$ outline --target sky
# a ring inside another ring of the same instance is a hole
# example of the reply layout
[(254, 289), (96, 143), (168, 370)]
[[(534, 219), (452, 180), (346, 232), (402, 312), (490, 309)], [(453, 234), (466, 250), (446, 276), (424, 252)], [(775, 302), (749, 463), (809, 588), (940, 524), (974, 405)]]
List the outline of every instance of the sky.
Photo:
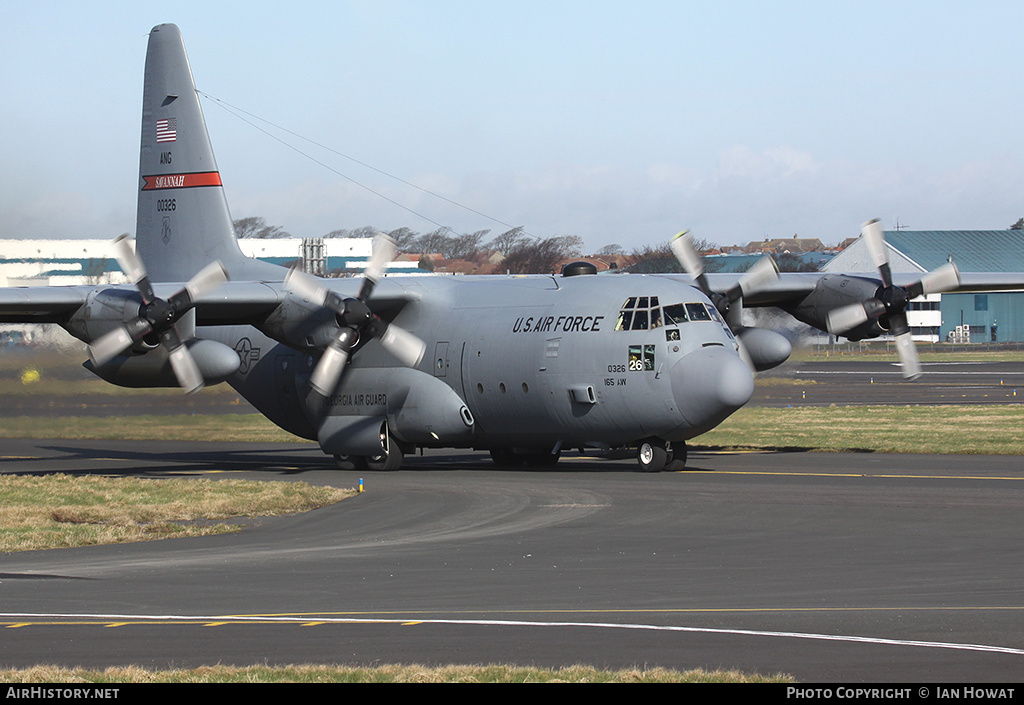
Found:
[[(260, 216), (298, 237), (363, 226), (431, 231), (444, 224), (459, 233), (490, 229), (492, 236), (519, 224), (535, 237), (580, 236), (589, 252), (614, 242), (628, 249), (662, 243), (684, 227), (722, 246), (773, 237), (816, 237), (829, 244), (858, 234), (861, 222), (877, 216), (888, 229), (1003, 229), (1024, 215), (1024, 100), (1020, 38), (1024, 17), (1022, 2), (736, 2), (468, 1), (204, 2), (0, 2), (0, 238), (106, 238), (134, 231), (143, 72), (148, 30), (165, 21), (180, 26), (202, 101), (233, 218)], [(311, 141), (259, 124), (287, 146), (222, 107), (224, 102)], [(458, 207), (379, 172), (398, 177), (464, 206)]]

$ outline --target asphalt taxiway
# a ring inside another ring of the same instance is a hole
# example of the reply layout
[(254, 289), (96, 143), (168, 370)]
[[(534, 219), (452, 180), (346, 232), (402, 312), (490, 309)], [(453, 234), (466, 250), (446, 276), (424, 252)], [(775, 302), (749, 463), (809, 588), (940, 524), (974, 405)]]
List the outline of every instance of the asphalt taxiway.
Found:
[[(1024, 668), (1024, 525), (1024, 471), (1016, 457), (781, 453), (693, 454), (687, 472), (647, 475), (634, 472), (635, 461), (568, 458), (553, 471), (497, 470), (479, 453), (439, 453), (410, 459), (402, 472), (364, 476), (367, 491), (353, 499), (303, 515), (269, 519), (234, 535), (4, 555), (0, 561), (0, 664), (189, 666), (214, 663), (458, 663), (735, 668), (764, 673), (787, 672), (804, 681), (1013, 681)], [(204, 444), (4, 440), (0, 472), (97, 472), (157, 477), (186, 474), (356, 485), (359, 474), (327, 468), (320, 450), (311, 445)]]
[(904, 380), (899, 362), (893, 362), (820, 358), (791, 362), (759, 375), (751, 405), (757, 406), (900, 405), (984, 405), (1024, 403), (1024, 362), (967, 362), (950, 355), (948, 360), (922, 362), (922, 377), (913, 381)]

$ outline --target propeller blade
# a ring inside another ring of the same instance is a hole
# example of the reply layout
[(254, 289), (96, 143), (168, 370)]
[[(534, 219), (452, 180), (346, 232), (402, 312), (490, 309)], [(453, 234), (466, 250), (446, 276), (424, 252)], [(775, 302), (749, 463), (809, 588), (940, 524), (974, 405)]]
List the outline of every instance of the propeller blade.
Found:
[(137, 283), (147, 276), (145, 268), (129, 242), (127, 234), (122, 234), (115, 239), (112, 245), (114, 252), (123, 272), (133, 283)]
[(961, 278), (957, 267), (952, 261), (924, 275), (920, 281), (920, 284), (923, 294), (939, 293), (956, 289), (960, 284)]
[(886, 311), (885, 304), (878, 299), (872, 298), (864, 301), (830, 310), (827, 316), (826, 326), (829, 333), (836, 335), (844, 333), (868, 321), (885, 315)]
[(909, 380), (917, 379), (921, 374), (921, 367), (916, 346), (909, 331), (897, 334), (895, 339), (897, 352), (900, 358), (904, 377)]
[(136, 318), (105, 334), (88, 346), (89, 355), (94, 365), (99, 366), (105, 364), (115, 357), (140, 340), (152, 330), (150, 323), (145, 318)]
[(348, 360), (348, 353), (342, 346), (339, 340), (334, 340), (325, 350), (310, 379), (311, 387), (322, 396), (327, 396), (332, 393)]
[(91, 361), (96, 366), (102, 366), (133, 344), (132, 337), (124, 326), (120, 326), (101, 337), (88, 346), (88, 350)]
[(122, 234), (115, 239), (112, 246), (116, 257), (122, 270), (131, 281), (135, 284), (143, 299), (143, 303), (148, 305), (156, 298), (144, 266), (129, 242), (126, 234)]
[(285, 288), (303, 297), (318, 305), (324, 305), (326, 301), (328, 290), (319, 284), (315, 278), (303, 272), (296, 267), (291, 267), (285, 277), (284, 282)]
[(689, 230), (684, 230), (674, 236), (670, 242), (671, 249), (680, 263), (684, 270), (694, 278), (700, 277), (704, 271), (702, 259), (693, 247), (689, 234)]
[(838, 335), (850, 330), (868, 321), (869, 317), (862, 303), (856, 303), (831, 310), (827, 315), (827, 329), (830, 334)]
[(228, 274), (226, 270), (219, 261), (212, 262), (191, 278), (185, 286), (185, 290), (187, 291), (192, 302), (211, 292), (228, 280)]
[(205, 383), (197, 363), (184, 344), (179, 344), (176, 348), (169, 350), (168, 355), (172, 369), (180, 385), (187, 394), (191, 395), (196, 393), (204, 387)]
[(766, 256), (755, 263), (739, 280), (737, 286), (739, 290), (736, 297), (749, 295), (754, 291), (778, 279), (778, 265), (772, 257)]
[(393, 324), (389, 324), (380, 336), (381, 344), (394, 356), (405, 365), (411, 367), (417, 366), (422, 359), (426, 349), (425, 343), (415, 335)]
[(881, 267), (888, 264), (889, 260), (888, 255), (888, 249), (885, 241), (883, 229), (878, 219), (871, 219), (862, 225), (862, 231), (864, 239), (873, 262), (876, 267)]
[(366, 278), (375, 284), (383, 275), (384, 271), (394, 258), (397, 252), (397, 246), (394, 240), (384, 233), (378, 233), (373, 242), (373, 246), (372, 255), (369, 263), (364, 272)]

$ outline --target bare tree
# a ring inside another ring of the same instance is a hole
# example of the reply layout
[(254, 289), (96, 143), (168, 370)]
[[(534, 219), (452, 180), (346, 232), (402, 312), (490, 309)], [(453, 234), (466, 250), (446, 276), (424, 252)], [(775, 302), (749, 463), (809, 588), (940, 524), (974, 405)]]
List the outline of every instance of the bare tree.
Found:
[(487, 244), (488, 249), (499, 252), (503, 255), (507, 255), (519, 243), (525, 238), (523, 232), (525, 226), (517, 226), (498, 235)]
[(604, 246), (595, 253), (596, 256), (609, 256), (625, 254), (624, 248), (616, 243), (614, 244), (609, 244)]
[(248, 238), (265, 239), (290, 238), (292, 236), (280, 226), (269, 226), (263, 217), (249, 217), (233, 221), (233, 225), (238, 239)]
[(529, 239), (525, 238), (518, 242), (507, 255), (502, 265), (507, 271), (517, 274), (526, 274), (530, 273), (545, 274), (553, 273), (561, 260), (574, 256), (579, 256), (582, 240), (576, 236), (561, 236), (542, 239)]

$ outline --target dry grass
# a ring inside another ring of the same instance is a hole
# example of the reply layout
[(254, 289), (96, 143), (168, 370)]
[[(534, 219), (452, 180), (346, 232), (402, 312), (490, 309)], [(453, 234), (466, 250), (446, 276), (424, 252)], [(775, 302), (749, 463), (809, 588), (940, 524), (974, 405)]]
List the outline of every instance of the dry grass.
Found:
[(303, 440), (277, 427), (260, 414), (180, 414), (123, 417), (55, 416), (51, 417), (22, 416), (0, 419), (0, 438), (32, 438), (118, 440), (179, 440), (183, 442), (206, 441), (251, 442), (287, 442)]
[(372, 668), (312, 665), (231, 667), (218, 665), (193, 669), (150, 670), (139, 667), (114, 667), (101, 670), (69, 669), (50, 666), (41, 666), (20, 670), (0, 670), (0, 680), (7, 683), (80, 683), (103, 684), (126, 683), (385, 683), (622, 683), (789, 683), (794, 681), (789, 675), (768, 676), (752, 675), (730, 670), (706, 671), (698, 669), (683, 672), (660, 668), (638, 668), (609, 671), (578, 665), (554, 669), (532, 668), (503, 665), (468, 666), (460, 665), (433, 667), (418, 665), (383, 665)]
[(19, 551), (150, 540), (159, 538), (205, 535), (239, 530), (237, 519), (244, 517), (273, 516), (305, 511), (331, 504), (353, 495), (354, 491), (294, 482), (256, 482), (236, 480), (118, 478), (53, 474), (40, 476), (0, 475), (0, 551)]
[(989, 406), (878, 406), (775, 408), (743, 408), (716, 429), (695, 439), (692, 448), (707, 448), (949, 454), (1024, 454), (1024, 406), (993, 405)]

